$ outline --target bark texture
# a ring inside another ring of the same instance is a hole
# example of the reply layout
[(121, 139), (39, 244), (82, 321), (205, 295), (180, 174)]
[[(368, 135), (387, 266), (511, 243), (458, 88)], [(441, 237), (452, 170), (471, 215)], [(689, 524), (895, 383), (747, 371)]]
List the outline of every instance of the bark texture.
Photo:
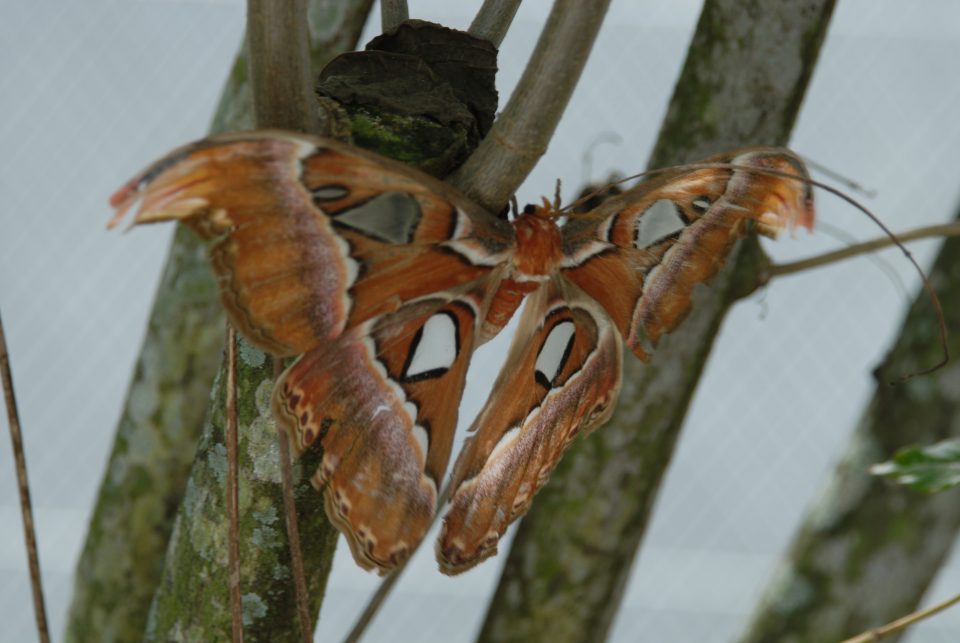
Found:
[[(128, 393), (77, 570), (65, 634), (65, 641), (130, 641), (143, 639), (149, 609), (163, 570), (164, 557), (176, 513), (181, 502), (210, 399), (210, 391), (222, 353), (224, 318), (204, 244), (184, 227), (174, 237)], [(355, 44), (372, 0), (344, 3), (326, 0), (311, 2), (311, 28), (315, 35), (312, 55), (321, 61)], [(212, 133), (253, 127), (252, 102), (244, 52), (240, 54), (232, 69), (213, 120)]]
[[(911, 444), (929, 444), (960, 435), (960, 315), (960, 238), (947, 239), (930, 273), (930, 280), (939, 295), (951, 334), (948, 341), (952, 361), (933, 374), (891, 385), (902, 374), (916, 372), (936, 363), (941, 355), (937, 321), (926, 293), (921, 291), (908, 313), (893, 348), (877, 371), (877, 388), (838, 465), (803, 524), (789, 552), (766, 591), (742, 643), (777, 641), (784, 643), (841, 640), (886, 623), (915, 610), (951, 550), (960, 528), (960, 489), (927, 495), (868, 474), (869, 465), (889, 459), (898, 449)], [(903, 632), (883, 639), (897, 641)]]
[[(272, 359), (240, 339), (237, 382), (240, 483), (239, 494), (241, 582), (244, 634), (247, 641), (300, 640), (282, 500), (277, 435), (270, 408), (273, 377)], [(224, 444), (225, 411), (225, 373), (221, 368), (211, 405), (211, 412), (203, 432), (164, 561), (164, 571), (155, 596), (144, 638), (149, 641), (201, 641), (230, 640), (231, 627), (227, 566), (228, 521), (226, 515), (226, 448)], [(327, 575), (338, 532), (327, 523), (320, 496), (301, 473), (302, 467), (312, 471), (317, 463), (303, 460), (294, 467), (295, 493), (310, 600), (310, 613), (315, 620), (321, 603)]]
[[(733, 301), (758, 281), (758, 267), (765, 259), (755, 242), (740, 244), (725, 270), (696, 294), (692, 313), (676, 333), (663, 339), (650, 363), (642, 364), (629, 354), (625, 359), (623, 388), (618, 409), (609, 424), (587, 439), (574, 443), (520, 525), (479, 638), (483, 641), (600, 641), (606, 637), (621, 599), (663, 475), (667, 467), (689, 403), (723, 316)], [(749, 144), (786, 144), (833, 11), (834, 0), (810, 0), (776, 5), (744, 0), (707, 0), (651, 162), (654, 167), (690, 161), (721, 150)]]

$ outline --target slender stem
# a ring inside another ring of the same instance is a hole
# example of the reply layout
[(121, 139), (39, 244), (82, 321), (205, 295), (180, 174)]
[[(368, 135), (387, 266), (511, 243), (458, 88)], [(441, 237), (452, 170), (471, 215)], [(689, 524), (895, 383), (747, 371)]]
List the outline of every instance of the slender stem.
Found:
[(226, 410), (226, 427), (227, 471), (226, 505), (229, 523), (228, 554), (229, 589), (232, 623), (232, 643), (243, 643), (242, 604), (240, 581), (239, 528), (238, 505), (239, 500), (238, 489), (238, 461), (237, 382), (237, 361), (236, 332), (229, 322), (227, 326), (226, 369), (227, 373)]
[(41, 577), (38, 552), (26, 465), (25, 453), (5, 336), (1, 319), (0, 321), (0, 371), (15, 463), (26, 547), (38, 636), (41, 643), (50, 642)]
[[(343, 643), (358, 643), (365, 631), (387, 599), (418, 548), (422, 545), (422, 540), (404, 563), (382, 581), (370, 599), (348, 635), (344, 638)], [(440, 516), (439, 509), (445, 505), (449, 494), (449, 485), (445, 485), (437, 500), (438, 511), (432, 520), (434, 524)]]
[[(288, 435), (283, 431), (278, 429), (277, 434), (279, 450), (282, 491), (295, 593), (297, 612), (303, 643), (312, 642), (312, 628), (308, 603), (309, 599), (300, 536), (292, 475), (290, 448)], [(274, 356), (274, 382), (278, 379), (283, 370), (283, 360)]]
[(500, 46), (511, 24), (520, 5), (521, 0), (485, 0), (470, 26), (467, 32), (471, 35), (489, 41), (496, 47)]
[(468, 160), (450, 179), (457, 188), (491, 212), (500, 210), (543, 154), (580, 76), (608, 6), (609, 0), (580, 1), (576, 0), (556, 0), (530, 60), (508, 103), (488, 134)]
[(409, 12), (406, 0), (381, 0), (381, 26), (384, 33), (391, 31), (409, 18)]
[(948, 599), (925, 609), (919, 610), (898, 619), (881, 627), (873, 629), (843, 641), (842, 643), (867, 643), (878, 641), (883, 637), (901, 630), (915, 623), (930, 617), (960, 602), (960, 593)]
[(315, 131), (317, 118), (311, 90), (309, 33), (307, 19), (307, 0), (288, 0), (281, 2), (270, 0), (247, 0), (247, 35), (249, 51), (257, 53), (248, 58), (256, 119), (258, 123), (269, 122), (271, 127), (307, 132)]
[(370, 599), (363, 612), (357, 620), (348, 635), (343, 639), (343, 643), (358, 643), (369, 625), (386, 600), (396, 584), (406, 567), (406, 562), (404, 564), (382, 580), (376, 591)]
[(840, 249), (798, 261), (770, 266), (768, 273), (769, 278), (795, 273), (827, 265), (894, 245), (898, 241), (903, 243), (926, 238), (960, 236), (960, 221), (947, 224), (940, 224), (923, 227), (897, 234), (893, 237), (883, 237), (856, 244)]

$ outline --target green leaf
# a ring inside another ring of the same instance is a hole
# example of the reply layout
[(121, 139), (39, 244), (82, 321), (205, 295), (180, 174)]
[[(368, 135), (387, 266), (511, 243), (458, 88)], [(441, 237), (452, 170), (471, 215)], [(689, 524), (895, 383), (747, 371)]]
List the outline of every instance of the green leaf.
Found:
[(914, 446), (901, 449), (891, 461), (877, 464), (871, 467), (870, 472), (875, 475), (887, 476), (902, 484), (921, 491), (932, 493), (942, 491), (960, 485), (960, 439), (950, 439), (928, 446)]

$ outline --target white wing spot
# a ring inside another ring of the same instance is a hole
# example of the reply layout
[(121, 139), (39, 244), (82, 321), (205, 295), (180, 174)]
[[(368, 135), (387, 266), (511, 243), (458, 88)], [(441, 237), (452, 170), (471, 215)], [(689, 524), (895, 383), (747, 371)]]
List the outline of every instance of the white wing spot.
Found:
[(413, 436), (420, 450), (424, 465), (427, 457), (429, 442), (429, 438), (425, 429), (419, 425), (414, 425), (412, 431)]
[(680, 214), (677, 206), (673, 201), (666, 199), (660, 199), (652, 204), (638, 219), (635, 236), (635, 246), (639, 249), (645, 249), (674, 234), (684, 229), (686, 224)]
[(535, 364), (535, 371), (542, 376), (545, 381), (551, 385), (559, 374), (564, 364), (575, 333), (575, 327), (572, 321), (562, 321), (554, 326), (549, 333), (540, 351)]
[(430, 317), (421, 329), (419, 339), (411, 348), (412, 354), (404, 374), (407, 379), (435, 371), (449, 369), (457, 359), (457, 329), (453, 316), (446, 312), (440, 312)]
[(515, 426), (505, 432), (495, 446), (487, 459), (487, 463), (492, 462), (503, 452), (508, 448), (510, 444), (520, 433), (520, 426)]

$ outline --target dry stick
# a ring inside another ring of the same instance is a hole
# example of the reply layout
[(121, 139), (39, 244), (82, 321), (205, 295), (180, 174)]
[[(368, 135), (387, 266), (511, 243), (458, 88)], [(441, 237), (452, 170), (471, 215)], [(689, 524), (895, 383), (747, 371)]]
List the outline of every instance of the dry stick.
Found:
[[(296, 605), (302, 639), (306, 643), (312, 642), (312, 631), (308, 601), (308, 593), (300, 537), (297, 512), (293, 486), (289, 439), (285, 431), (277, 427), (283, 499), (295, 592)], [(273, 357), (275, 384), (284, 369), (282, 358)]]
[(915, 623), (930, 617), (960, 602), (960, 593), (948, 599), (926, 609), (921, 609), (878, 628), (873, 629), (843, 641), (840, 643), (868, 643), (880, 640), (880, 638), (903, 629)]
[(388, 32), (393, 30), (403, 22), (409, 18), (409, 12), (406, 0), (381, 0), (381, 27), (383, 32)]
[(232, 643), (243, 643), (242, 602), (240, 586), (240, 567), (238, 509), (238, 439), (236, 395), (237, 367), (236, 331), (228, 321), (226, 340), (226, 368), (227, 372), (226, 411), (227, 484), (226, 495), (226, 505), (229, 523), (228, 548), (229, 589), (232, 623)]
[[(883, 237), (851, 245), (847, 247), (805, 259), (783, 264), (772, 265), (767, 272), (771, 278), (790, 274), (828, 265), (833, 263), (894, 245), (896, 241), (888, 237)], [(896, 240), (903, 243), (926, 238), (960, 236), (960, 222), (934, 225), (919, 228), (896, 234)]]
[[(310, 38), (308, 26), (306, 0), (292, 0), (283, 4), (266, 0), (248, 0), (248, 30), (251, 78), (255, 99), (256, 124), (261, 127), (278, 127), (314, 133), (317, 128), (317, 118), (313, 109), (312, 84), (310, 76)], [(312, 640), (309, 601), (291, 472), (289, 444), (284, 432), (278, 432), (282, 493), (287, 530), (297, 614), (302, 640), (307, 643)], [(282, 360), (274, 357), (274, 381), (282, 371)], [(398, 2), (383, 2), (384, 11), (393, 10)], [(252, 23), (255, 17), (262, 22), (256, 25)], [(280, 74), (274, 73), (277, 68), (284, 71)]]
[(17, 476), (22, 518), (26, 547), (38, 636), (41, 643), (49, 643), (49, 636), (35, 531), (27, 472), (25, 455), (5, 336), (1, 318), (0, 321), (0, 378), (2, 382)]
[[(344, 639), (342, 643), (358, 643), (375, 616), (386, 600), (415, 553), (422, 543), (422, 539), (407, 559), (401, 565), (382, 581), (348, 634)], [(450, 491), (448, 483), (443, 489), (437, 500), (437, 507), (442, 508), (446, 503)], [(439, 509), (433, 518), (431, 525), (435, 524), (440, 515)]]
[(521, 0), (485, 0), (469, 28), (468, 33), (473, 36), (489, 41), (496, 47), (500, 46), (512, 22), (519, 7)]

